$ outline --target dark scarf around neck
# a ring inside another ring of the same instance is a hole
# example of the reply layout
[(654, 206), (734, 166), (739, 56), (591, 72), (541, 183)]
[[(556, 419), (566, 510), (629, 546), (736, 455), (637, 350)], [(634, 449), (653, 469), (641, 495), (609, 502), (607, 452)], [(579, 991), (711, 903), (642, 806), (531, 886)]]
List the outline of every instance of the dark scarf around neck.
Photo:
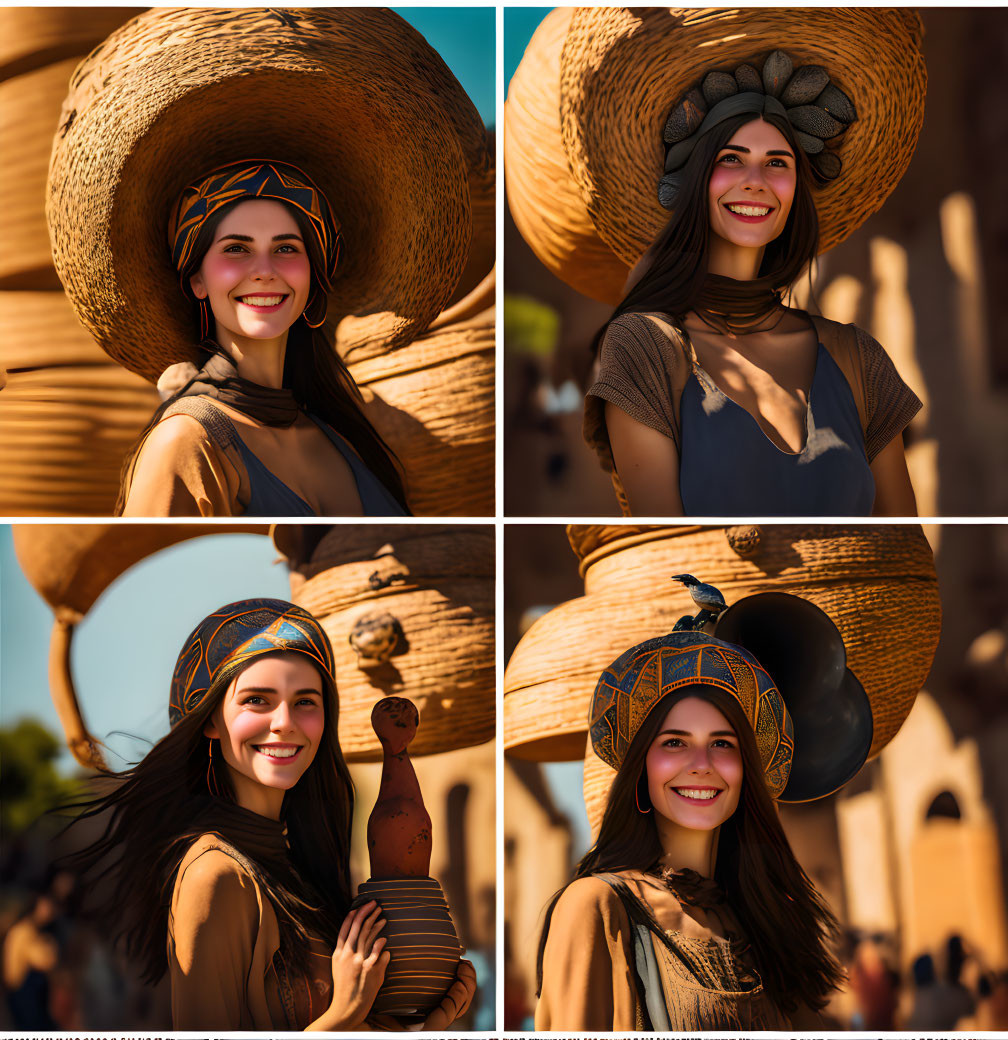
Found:
[(714, 274), (709, 274), (705, 277), (699, 296), (693, 309), (698, 316), (714, 330), (729, 335), (739, 335), (754, 331), (779, 310), (778, 320), (783, 317), (782, 292), (780, 288), (775, 287), (769, 277), (741, 281)]
[(180, 397), (201, 395), (209, 397), (237, 410), (265, 426), (286, 428), (294, 423), (301, 411), (292, 391), (286, 387), (277, 389), (263, 386), (239, 376), (234, 362), (222, 353), (213, 353), (194, 379), (181, 393)]

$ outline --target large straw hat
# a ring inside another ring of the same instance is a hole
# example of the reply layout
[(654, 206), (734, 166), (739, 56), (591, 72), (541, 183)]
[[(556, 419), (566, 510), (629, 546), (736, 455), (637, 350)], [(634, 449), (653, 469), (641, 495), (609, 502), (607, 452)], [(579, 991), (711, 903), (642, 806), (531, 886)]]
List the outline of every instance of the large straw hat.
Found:
[[(535, 35), (508, 93), (507, 125), (530, 168), (538, 163), (565, 168), (570, 176), (556, 192), (538, 192), (531, 172), (508, 168), (508, 196), (518, 226), (544, 263), (575, 288), (599, 282), (581, 271), (549, 262), (564, 251), (554, 239), (568, 226), (584, 237), (586, 219), (602, 243), (626, 267), (595, 287), (592, 295), (612, 303), (621, 296), (619, 278), (634, 265), (669, 217), (656, 198), (665, 156), (662, 130), (673, 108), (711, 69), (731, 72), (742, 63), (757, 64), (778, 48), (788, 54), (796, 65), (824, 65), (833, 83), (853, 100), (858, 117), (841, 138), (838, 150), (843, 169), (838, 179), (813, 191), (820, 220), (820, 248), (824, 251), (844, 240), (885, 202), (909, 164), (923, 120), (926, 73), (921, 47), (923, 28), (913, 9), (805, 8), (678, 9), (593, 7), (553, 16), (552, 29)], [(560, 134), (545, 121), (540, 129), (523, 116), (528, 107), (524, 99), (536, 86), (558, 104)], [(539, 84), (530, 83), (524, 66), (535, 69)], [(561, 41), (556, 30), (570, 17)], [(573, 208), (577, 213), (557, 213), (558, 207)]]
[(328, 306), (340, 351), (385, 349), (412, 340), (450, 300), (467, 261), (471, 235), (470, 180), (483, 176), (491, 162), (485, 131), (475, 108), (436, 52), (402, 18), (381, 9), (161, 9), (145, 12), (112, 35), (83, 62), (72, 80), (53, 147), (46, 208), (56, 268), (80, 319), (111, 357), (154, 381), (168, 364), (195, 359), (193, 310), (180, 291), (165, 240), (169, 209), (186, 183), (216, 167), (243, 158), (276, 158), (302, 168), (328, 197), (341, 228), (344, 250)]

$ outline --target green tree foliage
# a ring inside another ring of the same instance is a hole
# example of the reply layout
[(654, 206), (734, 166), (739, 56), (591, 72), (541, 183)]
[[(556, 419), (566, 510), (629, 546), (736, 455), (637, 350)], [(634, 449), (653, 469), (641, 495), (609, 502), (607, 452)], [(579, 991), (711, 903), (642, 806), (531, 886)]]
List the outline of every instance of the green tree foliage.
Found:
[(77, 794), (79, 785), (74, 781), (63, 778), (56, 771), (54, 762), (61, 750), (61, 744), (46, 728), (36, 721), (26, 718), (13, 727), (0, 728), (0, 831), (8, 838), (23, 831), (58, 803)]

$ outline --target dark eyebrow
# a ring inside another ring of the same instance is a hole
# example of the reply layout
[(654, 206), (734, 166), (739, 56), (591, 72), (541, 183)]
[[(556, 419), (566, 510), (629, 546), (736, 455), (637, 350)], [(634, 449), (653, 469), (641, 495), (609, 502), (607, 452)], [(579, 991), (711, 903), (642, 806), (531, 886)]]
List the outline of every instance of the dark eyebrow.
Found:
[[(658, 736), (665, 735), (690, 736), (694, 735), (689, 731), (669, 729), (661, 731)], [(714, 731), (709, 735), (715, 737), (736, 737), (736, 733), (732, 730), (726, 731)]]
[[(223, 235), (217, 241), (231, 240), (246, 243), (250, 243), (254, 241), (252, 236), (231, 233)], [(303, 241), (300, 235), (295, 233), (286, 233), (273, 236), (272, 241), (292, 240)]]
[[(276, 694), (277, 690), (271, 687), (239, 686), (236, 691), (237, 693)], [(295, 696), (300, 696), (307, 693), (321, 696), (321, 690), (315, 687), (311, 687), (296, 691)]]
[[(731, 150), (747, 154), (750, 154), (751, 150), (745, 147), (731, 144), (727, 144), (722, 147), (722, 150)], [(787, 150), (772, 150), (765, 153), (768, 156), (782, 156), (794, 159), (793, 154)]]

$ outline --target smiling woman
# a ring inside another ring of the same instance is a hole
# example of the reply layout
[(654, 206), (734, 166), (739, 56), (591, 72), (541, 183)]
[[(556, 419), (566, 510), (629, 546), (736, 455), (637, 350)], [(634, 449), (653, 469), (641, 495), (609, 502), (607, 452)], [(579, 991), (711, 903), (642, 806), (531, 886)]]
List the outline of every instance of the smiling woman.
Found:
[(170, 396), (154, 416), (124, 467), (118, 512), (124, 515), (403, 515), (406, 503), (401, 477), (390, 451), (361, 411), (359, 391), (323, 328), (327, 297), (340, 255), (340, 234), (327, 199), (303, 172), (285, 163), (249, 161), (221, 167), (185, 189), (174, 208), (169, 237), (182, 291), (195, 304), (201, 333), (200, 349), (210, 356), (199, 372), (189, 363), (168, 368), (158, 387)]
[(790, 1016), (820, 1009), (842, 975), (828, 944), (837, 923), (794, 857), (772, 801), (785, 793), (792, 770), (796, 728), (782, 695), (757, 659), (743, 647), (688, 628), (631, 647), (601, 674), (592, 700), (589, 729), (595, 753), (616, 770), (595, 844), (576, 867), (573, 879), (549, 904), (539, 948), (536, 1029), (563, 1031), (635, 1031), (754, 1030), (787, 1028)]
[[(148, 982), (169, 975), (174, 1029), (353, 1030), (365, 1027), (388, 963), (380, 911), (374, 900), (351, 911), (349, 856), (353, 788), (337, 736), (339, 708), (330, 641), (314, 617), (299, 607), (280, 600), (256, 599), (225, 605), (202, 621), (187, 639), (175, 668), (169, 702), (170, 731), (137, 766), (117, 776), (113, 791), (82, 806), (84, 819), (107, 814), (103, 837), (75, 857), (83, 870), (112, 874), (112, 900), (99, 909), (118, 927), (128, 953), (142, 964)], [(457, 980), (424, 1025), (441, 1029), (466, 1011), (476, 985), (470, 964), (463, 961)]]

